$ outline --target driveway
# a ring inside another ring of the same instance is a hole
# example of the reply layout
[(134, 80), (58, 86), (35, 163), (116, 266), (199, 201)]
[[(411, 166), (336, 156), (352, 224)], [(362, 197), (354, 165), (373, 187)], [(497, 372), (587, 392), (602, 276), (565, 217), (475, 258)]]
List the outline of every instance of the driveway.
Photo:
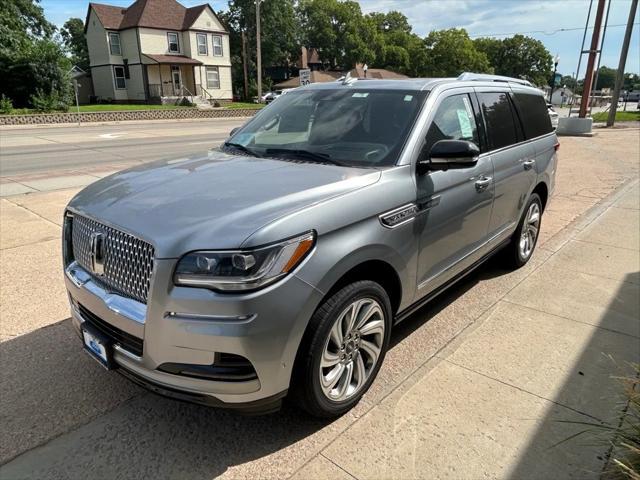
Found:
[(247, 417), (165, 399), (137, 388), (114, 373), (104, 371), (83, 353), (70, 324), (60, 265), (60, 220), (64, 206), (78, 188), (4, 197), (0, 202), (0, 362), (2, 366), (0, 405), (0, 478), (287, 478), (390, 478), (569, 477), (596, 476), (607, 459), (607, 449), (575, 442), (548, 449), (577, 430), (565, 420), (617, 418), (615, 366), (602, 360), (607, 353), (620, 363), (638, 359), (638, 186), (639, 130), (606, 130), (591, 138), (562, 138), (556, 191), (546, 210), (538, 250), (527, 267), (509, 273), (494, 259), (394, 330), (389, 354), (374, 385), (354, 411), (331, 423), (312, 419), (291, 407), (267, 417)]

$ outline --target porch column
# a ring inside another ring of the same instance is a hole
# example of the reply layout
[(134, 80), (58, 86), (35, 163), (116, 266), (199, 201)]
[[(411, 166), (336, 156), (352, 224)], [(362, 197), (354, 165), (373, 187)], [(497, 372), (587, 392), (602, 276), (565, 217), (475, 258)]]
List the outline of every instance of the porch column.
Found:
[(161, 90), (161, 97), (164, 97), (164, 91), (162, 75), (161, 70), (162, 65), (160, 64), (158, 64), (159, 74)]

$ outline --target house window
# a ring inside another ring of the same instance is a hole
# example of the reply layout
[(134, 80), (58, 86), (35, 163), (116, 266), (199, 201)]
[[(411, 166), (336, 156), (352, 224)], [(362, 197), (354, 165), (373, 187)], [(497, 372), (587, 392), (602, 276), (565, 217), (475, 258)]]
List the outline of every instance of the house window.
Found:
[(201, 55), (208, 55), (207, 36), (206, 34), (198, 33), (196, 36), (197, 40), (197, 44), (198, 54)]
[(122, 55), (121, 50), (120, 37), (118, 33), (110, 32), (109, 35), (109, 41), (110, 51), (111, 55)]
[(168, 51), (171, 53), (179, 53), (180, 51), (179, 41), (178, 34), (174, 32), (169, 32), (167, 33), (168, 41)]
[(206, 67), (206, 73), (207, 89), (219, 89), (220, 87), (219, 72), (218, 67)]
[(126, 89), (125, 74), (125, 70), (124, 66), (114, 66), (113, 73), (114, 71), (114, 77), (116, 89)]
[(213, 42), (213, 55), (216, 56), (223, 56), (222, 36), (218, 35), (214, 35), (212, 36)]

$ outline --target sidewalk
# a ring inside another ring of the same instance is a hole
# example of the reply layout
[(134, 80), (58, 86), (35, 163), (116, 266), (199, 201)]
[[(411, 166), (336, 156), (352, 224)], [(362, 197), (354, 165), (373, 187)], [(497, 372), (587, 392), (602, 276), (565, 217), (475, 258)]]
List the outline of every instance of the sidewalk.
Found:
[(637, 181), (611, 204), (602, 206), (595, 219), (583, 221), (553, 254), (453, 342), (423, 366), (386, 399), (363, 416), (293, 476), (297, 478), (355, 478), (359, 479), (402, 478), (598, 478), (607, 459), (609, 444), (599, 444), (587, 435), (553, 446), (585, 428), (566, 421), (603, 421), (616, 425), (620, 416), (622, 385), (612, 377), (629, 372), (628, 362), (640, 362), (640, 330), (639, 193)]

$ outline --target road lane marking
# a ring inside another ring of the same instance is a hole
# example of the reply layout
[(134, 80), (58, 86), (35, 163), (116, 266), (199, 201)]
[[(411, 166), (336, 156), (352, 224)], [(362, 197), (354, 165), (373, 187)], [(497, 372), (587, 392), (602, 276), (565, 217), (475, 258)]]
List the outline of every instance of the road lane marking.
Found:
[(100, 138), (111, 139), (115, 139), (121, 136), (126, 135), (129, 133), (127, 132), (120, 132), (116, 133), (108, 133), (99, 135)]

